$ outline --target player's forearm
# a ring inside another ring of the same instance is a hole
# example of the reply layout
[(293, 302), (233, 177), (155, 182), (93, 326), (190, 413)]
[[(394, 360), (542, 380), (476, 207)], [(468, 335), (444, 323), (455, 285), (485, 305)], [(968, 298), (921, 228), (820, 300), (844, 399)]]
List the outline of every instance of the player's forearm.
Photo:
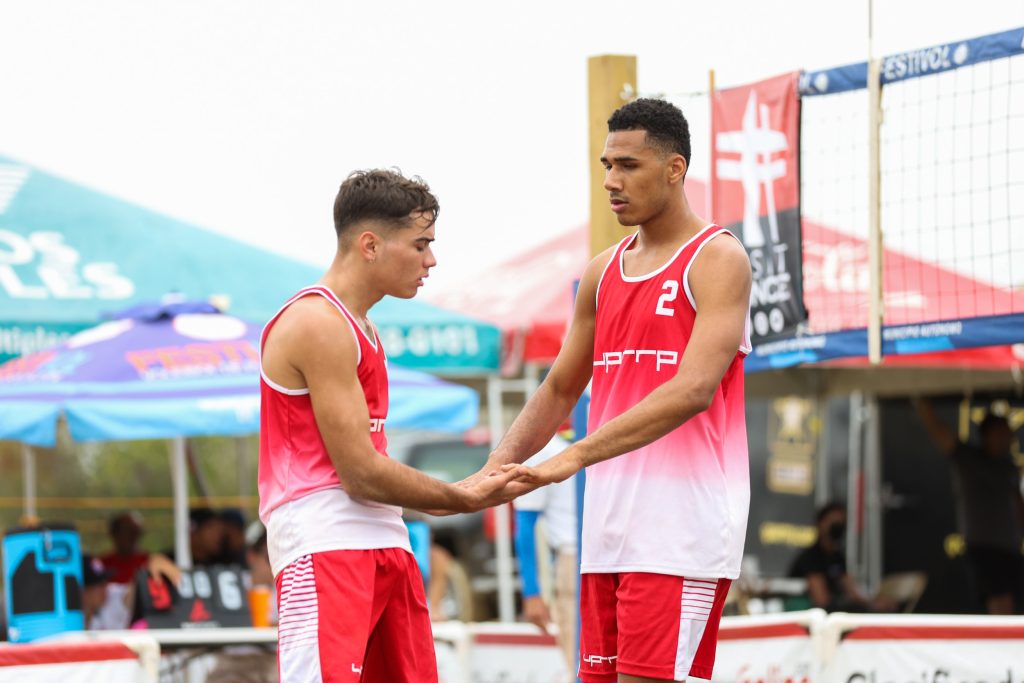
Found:
[(695, 386), (683, 387), (666, 384), (659, 387), (630, 409), (609, 421), (574, 446), (581, 465), (586, 467), (641, 448), (668, 434), (694, 416), (708, 408), (714, 395), (713, 391)]
[(566, 419), (579, 397), (567, 391), (563, 392), (545, 382), (538, 389), (515, 420), (492, 455), (490, 464), (497, 466), (510, 463), (521, 463), (542, 449), (551, 439), (559, 427)]
[(426, 475), (419, 471), (373, 452), (345, 463), (340, 467), (336, 464), (343, 487), (351, 497), (415, 509), (431, 509), (461, 511), (467, 510), (466, 499), (462, 491), (455, 487)]

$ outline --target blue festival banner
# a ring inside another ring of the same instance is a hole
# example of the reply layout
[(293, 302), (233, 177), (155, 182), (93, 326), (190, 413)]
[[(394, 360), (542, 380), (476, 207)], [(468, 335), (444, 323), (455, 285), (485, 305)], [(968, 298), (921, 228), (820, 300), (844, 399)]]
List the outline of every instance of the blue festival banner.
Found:
[[(1024, 343), (1024, 313), (926, 322), (882, 327), (882, 355), (904, 355), (990, 346)], [(785, 368), (807, 363), (813, 363), (837, 359), (867, 356), (867, 329), (862, 328), (822, 334), (794, 336), (757, 345), (745, 361), (745, 371), (752, 372)]]
[[(1002, 32), (899, 53), (884, 57), (882, 61), (881, 74), (882, 84), (886, 84), (947, 71), (983, 62), (1024, 54), (1024, 27)], [(867, 62), (860, 62), (828, 69), (805, 72), (801, 75), (799, 86), (800, 95), (804, 97), (831, 94), (867, 88)]]

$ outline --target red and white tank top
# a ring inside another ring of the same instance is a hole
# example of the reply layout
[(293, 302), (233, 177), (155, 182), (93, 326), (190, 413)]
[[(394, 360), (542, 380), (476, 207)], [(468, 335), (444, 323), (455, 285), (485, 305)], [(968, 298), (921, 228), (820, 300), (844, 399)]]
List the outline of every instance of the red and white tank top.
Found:
[[(739, 573), (749, 505), (749, 471), (744, 409), (743, 359), (750, 350), (749, 319), (743, 342), (725, 374), (709, 408), (650, 445), (587, 468), (581, 566), (583, 573), (645, 572), (700, 578), (736, 578)], [(592, 390), (589, 420), (590, 433), (630, 408), (676, 374), (696, 320), (696, 307), (688, 282), (689, 268), (706, 244), (724, 233), (729, 240), (732, 233), (711, 224), (682, 246), (665, 265), (651, 273), (633, 277), (624, 275), (623, 254), (636, 243), (637, 235), (622, 240), (598, 284)]]
[[(261, 384), (260, 447), (258, 476), (259, 514), (268, 531), (268, 550), (275, 575), (301, 555), (340, 549), (409, 548), (408, 532), (401, 517), (401, 508), (352, 498), (344, 491), (317, 426), (308, 389), (289, 389), (276, 384), (267, 377), (261, 366)], [(328, 300), (345, 319), (357, 343), (358, 355), (357, 373), (368, 407), (370, 436), (374, 447), (382, 457), (387, 457), (387, 441), (384, 430), (388, 407), (388, 386), (386, 357), (378, 336), (367, 334), (340, 300), (327, 287), (316, 286), (302, 289), (286, 303), (264, 327), (260, 341), (261, 354), (268, 334), (287, 306), (306, 296), (320, 296)]]

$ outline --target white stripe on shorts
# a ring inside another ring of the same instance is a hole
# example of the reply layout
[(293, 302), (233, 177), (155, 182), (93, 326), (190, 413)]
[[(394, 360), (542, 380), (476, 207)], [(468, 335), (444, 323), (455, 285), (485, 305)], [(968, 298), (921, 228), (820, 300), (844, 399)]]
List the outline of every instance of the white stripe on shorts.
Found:
[(282, 573), (279, 599), (278, 654), (281, 683), (322, 683), (318, 637), (318, 605), (312, 556), (304, 555), (285, 567)]
[(712, 609), (718, 584), (717, 580), (694, 579), (684, 578), (681, 597), (680, 626), (675, 663), (674, 679), (679, 680), (686, 679), (705, 631), (706, 624)]

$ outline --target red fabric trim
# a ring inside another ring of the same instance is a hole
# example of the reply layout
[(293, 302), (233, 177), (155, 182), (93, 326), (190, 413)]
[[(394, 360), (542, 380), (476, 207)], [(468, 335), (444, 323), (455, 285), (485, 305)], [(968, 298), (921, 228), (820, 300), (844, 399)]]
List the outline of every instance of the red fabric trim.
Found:
[(972, 639), (985, 640), (1024, 639), (1024, 626), (980, 626), (869, 626), (859, 627), (845, 634), (844, 639), (853, 640), (889, 640), (894, 639), (905, 640), (910, 639), (933, 640), (959, 640)]
[(0, 667), (100, 661), (134, 659), (138, 659), (138, 655), (125, 644), (117, 642), (97, 643), (49, 644), (44, 645), (16, 644), (0, 646)]
[(718, 634), (718, 640), (734, 640), (800, 636), (809, 637), (809, 631), (806, 627), (793, 623), (736, 627), (721, 626)]

